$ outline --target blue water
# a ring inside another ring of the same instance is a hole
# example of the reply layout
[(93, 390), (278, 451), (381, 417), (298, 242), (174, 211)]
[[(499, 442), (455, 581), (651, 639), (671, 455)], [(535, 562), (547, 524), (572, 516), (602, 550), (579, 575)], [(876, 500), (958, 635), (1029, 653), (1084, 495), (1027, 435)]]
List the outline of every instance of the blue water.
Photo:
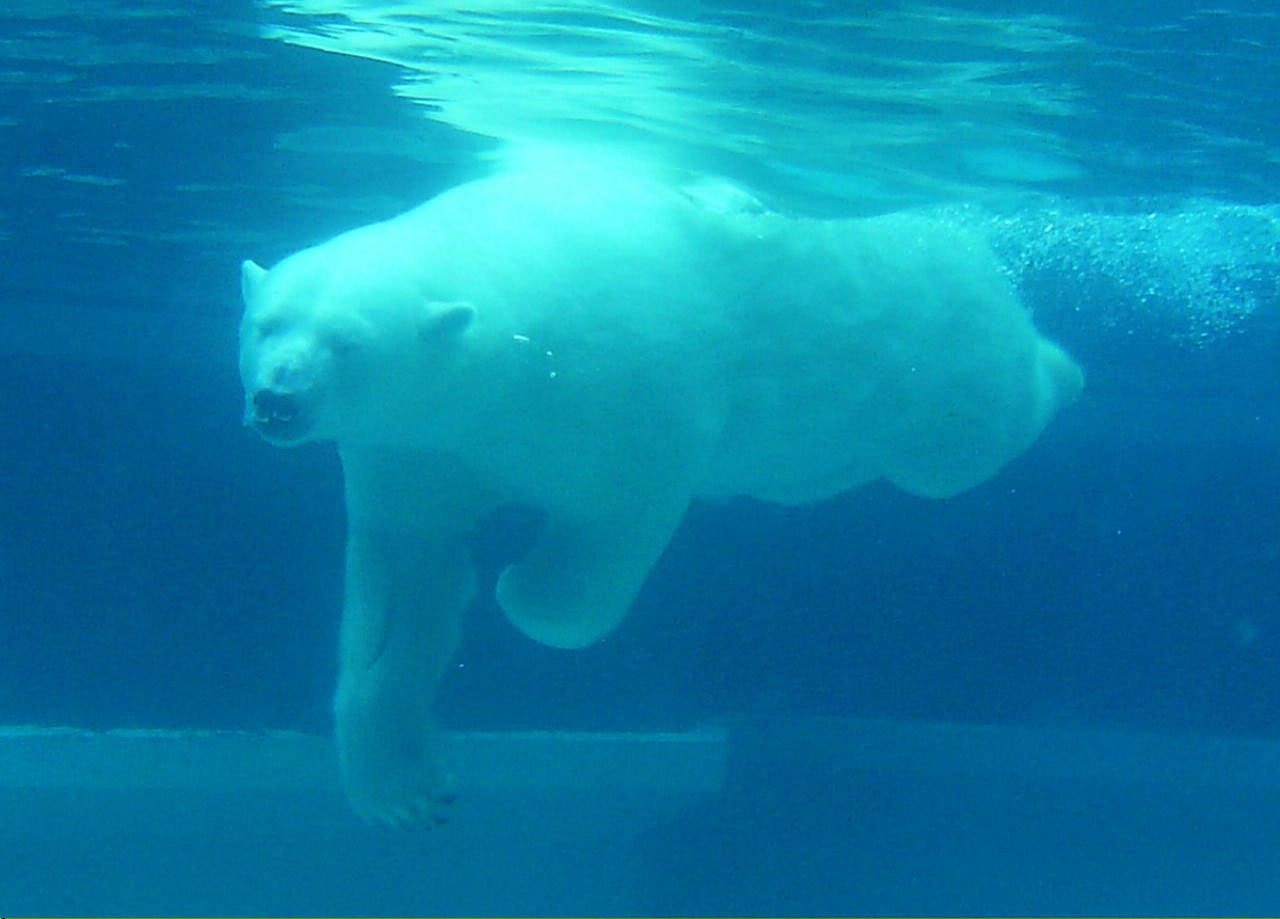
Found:
[[(1086, 367), (1087, 391), (1029, 451), (986, 485), (948, 501), (926, 502), (877, 485), (813, 508), (782, 509), (746, 502), (694, 507), (621, 629), (595, 648), (571, 653), (541, 647), (513, 631), (482, 591), (439, 704), (443, 722), (458, 729), (673, 731), (711, 725), (807, 723), (812, 716), (1280, 740), (1280, 123), (1273, 94), (1280, 75), (1280, 6), (1270, 3), (1096, 5), (977, 2), (948, 8), (1012, 23), (1034, 12), (1066, 18), (1041, 63), (990, 80), (1070, 100), (1069, 113), (972, 103), (939, 113), (944, 129), (901, 151), (795, 148), (758, 130), (785, 109), (799, 132), (847, 117), (832, 105), (849, 47), (818, 15), (874, 16), (881, 4), (710, 5), (689, 23), (739, 29), (714, 34), (727, 59), (793, 63), (793, 54), (829, 67), (815, 97), (739, 93), (723, 134), (654, 136), (798, 211), (876, 211), (891, 202), (931, 208), (988, 231), (1040, 325)], [(340, 470), (331, 448), (272, 449), (243, 429), (235, 358), (239, 259), (271, 263), (296, 248), (403, 209), (470, 175), (493, 140), (432, 119), (395, 65), (277, 40), (273, 27), (322, 28), (345, 20), (234, 0), (139, 7), (17, 0), (0, 12), (0, 725), (328, 730), (343, 541)], [(969, 798), (883, 772), (866, 783), (788, 763), (772, 772), (750, 741), (731, 794), (668, 831), (663, 850), (696, 849), (635, 908), (668, 911), (914, 912), (1052, 910), (1141, 911), (1142, 896), (1097, 876), (1106, 815), (1130, 801), (1177, 809), (1130, 775), (1047, 798), (1036, 789)], [(1255, 823), (1259, 805), (1243, 790), (1187, 811), (1220, 819), (1123, 824), (1155, 865), (1171, 825), (1214, 838), (1237, 859), (1204, 865), (1199, 897), (1162, 902), (1159, 909), (1267, 911), (1267, 890), (1241, 902), (1238, 855), (1276, 841)], [(1016, 841), (990, 837), (969, 852), (975, 876), (1005, 863), (1040, 900), (1017, 899), (974, 880), (967, 897), (912, 896), (912, 878), (965, 875), (964, 827), (1024, 807), (1032, 819)], [(804, 793), (805, 782), (887, 826), (900, 799), (916, 841), (897, 850), (839, 830)], [(957, 37), (914, 45), (909, 32), (876, 45), (884, 73), (899, 80), (909, 60), (965, 60), (974, 52)], [(534, 521), (513, 511), (481, 533), (476, 549), (488, 578), (527, 544)], [(805, 882), (714, 897), (716, 873), (761, 876), (763, 851)], [(1038, 875), (1055, 858), (1009, 855), (1087, 851), (1085, 874)], [(894, 104), (889, 123), (898, 130), (929, 123), (930, 105)], [(745, 782), (794, 821), (741, 809)], [(250, 871), (233, 912), (290, 900), (256, 900)], [(915, 863), (928, 836), (955, 861)], [(848, 881), (850, 863), (881, 882), (872, 895)], [(433, 912), (449, 906), (393, 897), (391, 910)], [(95, 910), (94, 902), (51, 899), (44, 911)], [(1054, 809), (1094, 812), (1086, 835)], [(528, 912), (557, 912), (529, 882)], [(683, 5), (643, 4), (668, 25)], [(770, 847), (733, 850), (733, 838), (765, 838)], [(877, 185), (857, 186), (860, 161)], [(1008, 45), (991, 59), (1025, 60)], [(756, 150), (729, 140), (763, 135)]]

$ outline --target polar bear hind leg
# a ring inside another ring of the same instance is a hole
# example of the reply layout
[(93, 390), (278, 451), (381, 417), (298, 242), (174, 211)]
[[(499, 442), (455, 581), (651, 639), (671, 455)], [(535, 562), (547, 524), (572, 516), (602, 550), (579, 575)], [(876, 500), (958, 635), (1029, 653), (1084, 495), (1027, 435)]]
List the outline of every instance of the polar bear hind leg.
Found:
[(622, 620), (650, 570), (664, 550), (692, 498), (685, 492), (642, 500), (633, 495), (596, 506), (608, 512), (587, 516), (549, 514), (546, 526), (527, 557), (506, 569), (497, 582), (497, 598), (505, 614), (519, 629), (537, 641), (559, 648), (579, 648), (593, 643), (611, 631)]

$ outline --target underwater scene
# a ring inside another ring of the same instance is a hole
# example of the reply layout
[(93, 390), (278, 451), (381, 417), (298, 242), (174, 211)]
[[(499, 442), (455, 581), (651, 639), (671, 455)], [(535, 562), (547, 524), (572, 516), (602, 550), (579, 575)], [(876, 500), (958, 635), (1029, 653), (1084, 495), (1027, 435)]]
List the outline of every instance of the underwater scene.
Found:
[(1275, 915), (1280, 906), (1280, 110), (1280, 5), (1263, 2), (740, 0), (153, 0), (5, 0), (0, 23), (0, 915)]

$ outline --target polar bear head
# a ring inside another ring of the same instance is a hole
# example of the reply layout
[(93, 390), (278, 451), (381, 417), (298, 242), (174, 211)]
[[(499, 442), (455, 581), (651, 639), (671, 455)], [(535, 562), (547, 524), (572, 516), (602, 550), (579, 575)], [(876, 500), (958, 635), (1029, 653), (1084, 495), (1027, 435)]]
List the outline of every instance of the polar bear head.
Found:
[(421, 436), (424, 419), (432, 418), (432, 401), (443, 398), (449, 364), (457, 360), (458, 345), (475, 315), (470, 303), (439, 299), (420, 279), (414, 265), (378, 244), (377, 236), (349, 234), (291, 256), (269, 271), (248, 260), (242, 265), (242, 292), (245, 308), (240, 330), (240, 369), (245, 398), (245, 423), (273, 443), (289, 445), (318, 440), (400, 443), (408, 427)]

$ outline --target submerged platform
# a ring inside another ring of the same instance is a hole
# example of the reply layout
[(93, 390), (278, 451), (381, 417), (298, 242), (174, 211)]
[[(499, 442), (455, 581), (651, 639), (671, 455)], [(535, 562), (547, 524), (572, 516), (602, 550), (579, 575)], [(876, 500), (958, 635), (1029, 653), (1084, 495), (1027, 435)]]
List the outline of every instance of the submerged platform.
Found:
[(0, 914), (9, 915), (762, 914), (1273, 914), (1280, 901), (1280, 742), (1086, 731), (837, 720), (779, 720), (687, 734), (454, 734), (459, 799), (452, 823), (434, 831), (391, 831), (364, 826), (349, 813), (338, 789), (334, 756), (328, 738), (288, 733), (252, 734), (0, 729)]

